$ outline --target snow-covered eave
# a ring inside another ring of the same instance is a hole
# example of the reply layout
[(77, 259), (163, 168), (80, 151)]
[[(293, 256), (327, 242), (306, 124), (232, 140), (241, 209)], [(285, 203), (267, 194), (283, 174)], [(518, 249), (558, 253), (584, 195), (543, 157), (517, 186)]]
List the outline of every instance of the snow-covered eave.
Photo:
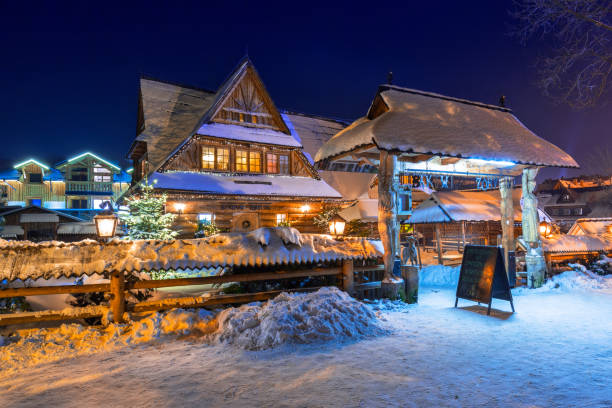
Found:
[[(205, 196), (225, 197), (235, 199), (244, 198), (244, 194), (238, 194), (222, 193), (210, 191), (194, 190), (187, 190), (164, 188), (157, 188), (154, 190), (166, 192), (169, 194), (189, 194)], [(249, 196), (254, 196), (263, 198), (272, 197), (279, 199), (295, 200), (296, 198), (312, 200), (323, 199), (331, 199), (335, 200), (342, 199), (341, 195), (328, 196), (308, 195), (286, 195), (264, 194), (251, 193)]]
[(356, 260), (382, 257), (382, 248), (379, 242), (361, 238), (338, 241), (328, 235), (302, 234), (290, 227), (262, 228), (248, 233), (225, 233), (202, 239), (175, 240), (171, 241), (147, 240), (130, 241), (116, 239), (103, 245), (91, 239), (73, 243), (51, 241), (36, 244), (28, 241), (0, 241), (0, 280), (44, 279), (98, 274), (115, 271), (133, 272), (174, 269), (179, 270), (216, 267), (289, 265), (314, 264), (351, 259)]

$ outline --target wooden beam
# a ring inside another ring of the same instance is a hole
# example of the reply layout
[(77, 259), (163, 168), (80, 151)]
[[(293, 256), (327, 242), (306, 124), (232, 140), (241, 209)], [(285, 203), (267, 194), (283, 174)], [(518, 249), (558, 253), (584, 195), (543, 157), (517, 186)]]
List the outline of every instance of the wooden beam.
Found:
[(441, 160), (441, 164), (443, 165), (447, 165), (454, 164), (461, 160), (461, 158), (451, 157), (449, 158), (442, 158)]
[(41, 295), (64, 294), (81, 293), (102, 292), (106, 292), (110, 291), (110, 284), (92, 284), (90, 285), (62, 285), (56, 286), (34, 287), (12, 288), (0, 289), (0, 298), (5, 298), (19, 296), (32, 296)]
[(428, 154), (417, 154), (419, 155), (411, 156), (400, 156), (399, 155), (398, 160), (404, 162), (416, 163), (428, 160), (435, 156)]
[(192, 278), (167, 279), (161, 280), (148, 280), (132, 282), (126, 285), (127, 289), (148, 289), (166, 287), (214, 284), (237, 282), (243, 282), (282, 279), (312, 276), (336, 275), (342, 272), (340, 267), (332, 268), (317, 268), (305, 270), (270, 272), (251, 274), (241, 274)]
[(74, 320), (102, 316), (107, 312), (108, 308), (104, 306), (87, 306), (89, 307), (75, 308), (68, 313), (61, 310), (52, 310), (29, 312), (25, 312), (6, 314), (0, 314), (0, 326), (46, 321), (69, 320)]
[(303, 292), (316, 291), (322, 287), (311, 287), (313, 288), (289, 289), (254, 293), (240, 294), (222, 295), (206, 297), (201, 296), (176, 298), (152, 301), (145, 301), (137, 303), (131, 307), (131, 311), (136, 313), (149, 311), (166, 310), (176, 308), (196, 308), (223, 304), (242, 303), (248, 303), (256, 301), (262, 301), (270, 299), (283, 292)]

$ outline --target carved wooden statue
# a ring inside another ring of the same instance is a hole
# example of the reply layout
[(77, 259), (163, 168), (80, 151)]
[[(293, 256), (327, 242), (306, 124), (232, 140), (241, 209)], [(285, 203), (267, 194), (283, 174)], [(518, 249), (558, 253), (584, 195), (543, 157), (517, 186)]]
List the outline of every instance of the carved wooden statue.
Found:
[(380, 151), (380, 162), (378, 174), (378, 227), (381, 240), (384, 250), (384, 258), (385, 270), (384, 281), (389, 282), (396, 282), (393, 273), (394, 260), (398, 259), (399, 241), (399, 225), (397, 219), (398, 206), (396, 190), (394, 184), (394, 176), (396, 171), (397, 161), (397, 156), (384, 151)]
[(542, 285), (544, 281), (546, 266), (541, 244), (539, 230), (539, 219), (537, 207), (537, 199), (534, 192), (536, 185), (535, 178), (538, 172), (538, 168), (527, 168), (523, 170), (522, 183), (523, 206), (522, 215), (522, 228), (523, 240), (527, 246), (526, 261), (529, 284), (538, 287)]

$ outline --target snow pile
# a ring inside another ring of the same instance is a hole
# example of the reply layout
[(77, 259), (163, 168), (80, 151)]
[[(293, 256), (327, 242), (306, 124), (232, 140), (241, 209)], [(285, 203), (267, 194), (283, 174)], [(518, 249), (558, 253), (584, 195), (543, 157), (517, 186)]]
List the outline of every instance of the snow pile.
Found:
[(386, 332), (378, 325), (377, 318), (373, 311), (367, 306), (334, 287), (325, 287), (313, 293), (303, 294), (292, 294), (284, 293), (265, 303), (244, 305), (239, 308), (226, 309), (216, 317), (220, 327), (214, 335), (215, 342), (232, 344), (242, 348), (253, 350), (270, 348), (286, 343), (309, 343), (333, 340), (342, 340), (382, 334)]
[(7, 337), (0, 336), (0, 371), (17, 370), (27, 366), (104, 351), (110, 351), (121, 347), (159, 341), (172, 336), (195, 336), (214, 344), (230, 344), (250, 350), (270, 348), (286, 343), (309, 343), (333, 340), (340, 341), (384, 334), (386, 330), (379, 326), (378, 318), (370, 308), (334, 287), (328, 287), (309, 294), (290, 294), (284, 293), (265, 303), (257, 303), (226, 309), (216, 315), (206, 310), (175, 310), (164, 313), (153, 312), (141, 319), (124, 324), (109, 324), (104, 327), (89, 327), (76, 324), (65, 324), (55, 328), (21, 330)]
[(165, 313), (152, 313), (140, 320), (125, 324), (111, 324), (103, 328), (89, 327), (78, 324), (64, 324), (56, 328), (20, 330), (14, 335), (8, 337), (0, 338), (0, 372), (8, 370), (18, 370), (24, 367), (46, 362), (95, 353), (101, 351), (108, 351), (127, 345), (135, 345), (160, 340), (168, 336), (184, 336), (192, 334), (200, 335), (211, 332), (216, 326), (211, 323), (212, 314), (205, 310), (188, 311), (179, 309)]
[(460, 266), (430, 265), (432, 266), (427, 266), (421, 269), (419, 273), (419, 286), (445, 286), (456, 287), (458, 283), (459, 278)]

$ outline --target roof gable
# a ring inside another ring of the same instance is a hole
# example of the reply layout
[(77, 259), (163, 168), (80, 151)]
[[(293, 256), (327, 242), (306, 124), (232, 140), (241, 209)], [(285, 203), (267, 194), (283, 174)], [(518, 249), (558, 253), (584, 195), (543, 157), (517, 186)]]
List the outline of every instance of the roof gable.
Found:
[(250, 127), (273, 129), (290, 135), (289, 130), (271, 99), (251, 61), (247, 58), (242, 62), (234, 73), (219, 90), (217, 100), (210, 113), (211, 121), (219, 123), (232, 124)]
[(114, 172), (118, 174), (121, 170), (119, 166), (104, 159), (90, 152), (85, 152), (57, 164), (56, 168), (60, 169), (72, 164), (86, 161), (91, 160), (108, 168)]

